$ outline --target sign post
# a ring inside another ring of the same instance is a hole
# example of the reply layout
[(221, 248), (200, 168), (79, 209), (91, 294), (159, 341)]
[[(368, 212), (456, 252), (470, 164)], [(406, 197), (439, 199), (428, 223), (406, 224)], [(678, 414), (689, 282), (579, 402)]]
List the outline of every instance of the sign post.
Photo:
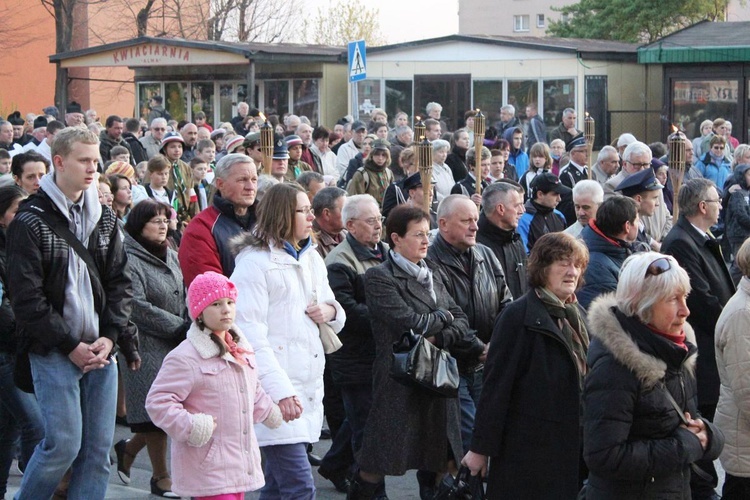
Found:
[(366, 46), (364, 40), (348, 42), (348, 64), (349, 82), (351, 86), (351, 93), (352, 115), (356, 121), (359, 119), (358, 96), (357, 82), (366, 79)]

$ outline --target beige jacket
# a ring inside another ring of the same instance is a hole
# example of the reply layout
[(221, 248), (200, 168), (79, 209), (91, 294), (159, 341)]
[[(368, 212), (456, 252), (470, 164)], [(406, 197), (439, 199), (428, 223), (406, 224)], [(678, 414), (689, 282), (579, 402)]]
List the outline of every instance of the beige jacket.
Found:
[(720, 456), (721, 463), (726, 472), (739, 477), (750, 477), (750, 279), (743, 277), (735, 294), (726, 304), (717, 322), (715, 333), (715, 355), (721, 382), (719, 399), (714, 421), (715, 425), (723, 431), (726, 439), (724, 448)]

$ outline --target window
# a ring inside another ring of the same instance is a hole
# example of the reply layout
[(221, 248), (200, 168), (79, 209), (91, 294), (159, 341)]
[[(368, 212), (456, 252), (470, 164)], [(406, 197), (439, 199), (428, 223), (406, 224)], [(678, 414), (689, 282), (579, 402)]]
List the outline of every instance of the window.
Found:
[(362, 80), (357, 83), (358, 100), (357, 104), (359, 112), (359, 119), (365, 122), (369, 122), (371, 113), (374, 109), (381, 107), (381, 80)]
[(300, 79), (293, 81), (293, 87), (294, 91), (293, 96), (293, 113), (299, 116), (307, 116), (313, 124), (318, 122), (319, 104), (318, 86), (319, 82), (317, 79)]
[(395, 116), (398, 112), (404, 112), (408, 115), (410, 122), (413, 121), (412, 106), (412, 80), (385, 80), (385, 101), (386, 105), (385, 109), (392, 124)]
[(180, 121), (188, 119), (187, 111), (188, 107), (188, 83), (182, 82), (171, 82), (164, 84), (165, 91), (164, 96), (164, 106), (174, 120)]
[(538, 106), (538, 99), (539, 80), (508, 80), (508, 95), (507, 102), (515, 107), (516, 117), (522, 124), (526, 119), (526, 106), (530, 103), (536, 103), (538, 111), (541, 113)]
[(514, 18), (514, 32), (524, 32), (529, 31), (529, 15), (515, 15)]
[(264, 106), (266, 115), (271, 115), (276, 114), (280, 116), (289, 112), (289, 80), (264, 80)]
[(564, 23), (568, 23), (569, 19), (569, 15), (567, 14), (562, 14), (561, 19), (562, 22)]
[[(722, 117), (734, 123), (738, 123), (735, 119), (741, 115), (739, 100), (739, 80), (688, 80), (672, 80), (672, 112), (671, 123), (685, 130), (689, 137), (700, 137), (700, 124), (703, 120), (718, 117)], [(740, 127), (735, 127), (738, 131)]]
[(544, 28), (545, 26), (545, 15), (543, 14), (537, 14), (537, 27), (540, 28)]
[(503, 80), (475, 80), (473, 83), (473, 109), (479, 108), (486, 117), (486, 122), (487, 126), (493, 125), (500, 120), (499, 111), (504, 102), (503, 89)]
[(151, 98), (156, 95), (162, 95), (161, 90), (161, 83), (139, 83), (138, 106), (139, 112), (138, 116), (147, 117), (150, 110), (149, 105)]
[(191, 112), (192, 110), (191, 119), (198, 111), (203, 111), (206, 115), (208, 122), (213, 121), (214, 113), (214, 82), (197, 82), (191, 84), (192, 97)]
[[(233, 85), (230, 83), (221, 83), (219, 86), (219, 119), (215, 126), (218, 127), (221, 123), (230, 121), (233, 116)], [(209, 117), (209, 120), (213, 120), (213, 117)]]
[[(575, 79), (557, 79), (555, 80), (544, 80), (543, 85), (543, 99), (544, 103), (543, 112), (543, 119), (549, 130), (558, 126), (562, 119), (562, 113), (564, 109), (569, 108), (575, 109)], [(542, 115), (542, 110), (540, 109), (540, 115)], [(584, 114), (579, 111), (578, 114)]]

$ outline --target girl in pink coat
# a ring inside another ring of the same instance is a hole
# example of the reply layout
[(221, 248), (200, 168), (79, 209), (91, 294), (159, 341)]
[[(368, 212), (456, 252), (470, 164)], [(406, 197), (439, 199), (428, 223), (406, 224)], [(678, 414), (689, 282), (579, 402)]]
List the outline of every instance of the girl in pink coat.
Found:
[(237, 292), (236, 286), (224, 276), (214, 272), (207, 272), (195, 278), (188, 289), (188, 303), (190, 314), (194, 321), (184, 341), (166, 357), (146, 399), (146, 408), (154, 424), (163, 429), (172, 438), (171, 451), (172, 492), (184, 497), (193, 497), (197, 500), (241, 500), (245, 492), (262, 488), (264, 481), (259, 450), (253, 426), (261, 422), (269, 428), (281, 426), (282, 416), (279, 408), (263, 390), (257, 379), (255, 355), (252, 348), (234, 323)]

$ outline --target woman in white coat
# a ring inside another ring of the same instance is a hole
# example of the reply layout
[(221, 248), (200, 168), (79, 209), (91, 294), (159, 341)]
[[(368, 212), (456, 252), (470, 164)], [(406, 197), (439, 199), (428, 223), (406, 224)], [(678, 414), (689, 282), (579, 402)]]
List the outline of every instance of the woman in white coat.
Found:
[(239, 292), (236, 322), (254, 348), (262, 387), (280, 407), (285, 423), (273, 430), (260, 426), (255, 428), (259, 444), (266, 457), (265, 474), (266, 485), (261, 491), (261, 500), (289, 498), (302, 499), (315, 499), (315, 487), (306, 451), (307, 443), (318, 442), (323, 419), (323, 374), (325, 359), (318, 325), (326, 323), (338, 334), (345, 322), (345, 314), (329, 286), (324, 262), (315, 249), (311, 234), (314, 216), (308, 196), (299, 185), (283, 183), (273, 186), (265, 195), (257, 210), (257, 223), (252, 233), (239, 236), (232, 242), (237, 253), (235, 270), (231, 277)]
[(734, 296), (727, 302), (716, 324), (715, 337), (715, 355), (721, 383), (719, 399), (714, 420), (715, 425), (723, 431), (725, 436), (725, 446), (719, 458), (726, 474), (721, 498), (729, 500), (750, 498), (750, 458), (747, 451), (750, 446), (750, 239), (747, 239), (737, 252), (736, 262), (743, 275)]

